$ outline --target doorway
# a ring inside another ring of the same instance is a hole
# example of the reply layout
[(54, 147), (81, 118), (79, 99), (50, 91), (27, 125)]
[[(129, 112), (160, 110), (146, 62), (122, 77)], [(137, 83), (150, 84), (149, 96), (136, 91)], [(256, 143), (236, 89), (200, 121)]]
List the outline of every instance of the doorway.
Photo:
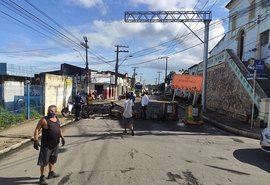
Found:
[(95, 90), (97, 94), (98, 95), (102, 94), (103, 96), (103, 92), (104, 88), (103, 85), (95, 85)]
[(237, 51), (239, 59), (242, 61), (243, 60), (244, 46), (244, 40), (245, 34), (244, 30), (241, 30), (239, 34), (238, 41), (238, 53)]

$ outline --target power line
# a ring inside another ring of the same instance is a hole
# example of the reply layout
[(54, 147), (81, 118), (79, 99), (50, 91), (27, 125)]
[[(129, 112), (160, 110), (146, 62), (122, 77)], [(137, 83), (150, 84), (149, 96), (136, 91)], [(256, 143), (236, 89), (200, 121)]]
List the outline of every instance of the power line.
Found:
[(36, 19), (43, 24), (45, 24), (45, 28), (46, 27), (52, 30), (60, 36), (69, 42), (80, 47), (81, 47), (81, 45), (70, 38), (56, 29), (56, 28), (50, 25), (44, 21), (42, 19), (31, 13), (27, 10), (23, 8), (19, 5), (13, 2), (12, 0), (8, 0), (14, 3), (12, 4), (14, 4), (19, 7), (25, 11), (30, 15), (34, 17)]
[[(30, 0), (23, 0), (26, 2), (36, 10), (44, 16), (55, 24), (71, 36), (79, 42), (81, 41), (80, 39), (73, 34), (60, 24), (57, 22), (47, 14), (40, 9), (30, 2), (28, 1)], [(88, 49), (90, 50), (89, 53), (90, 53), (97, 57), (99, 59), (103, 61), (104, 61), (105, 58), (103, 57), (92, 49), (90, 48)]]
[[(173, 39), (172, 39), (159, 44), (158, 45), (143, 49), (133, 53), (131, 53), (134, 57), (132, 58), (136, 58), (140, 57), (153, 53), (157, 52), (162, 49), (159, 49), (154, 51), (152, 50), (158, 47), (165, 45), (170, 42), (173, 41), (180, 39), (182, 37), (178, 37)], [(220, 19), (221, 20), (210, 24), (210, 26), (214, 26), (214, 25), (222, 23), (228, 19), (229, 19), (234, 16), (242, 16), (249, 12), (250, 10), (256, 8), (259, 3), (261, 2), (258, 2), (254, 4), (257, 5), (251, 8), (252, 9), (245, 8), (244, 8), (240, 10), (235, 14), (234, 15), (230, 15)], [(142, 54), (137, 57), (136, 54), (140, 53), (141, 52), (147, 52), (145, 51), (150, 50), (150, 52)], [(205, 28), (201, 28), (195, 31), (196, 32), (203, 30)], [(215, 1), (211, 8), (215, 5), (217, 1)], [(180, 41), (182, 42), (186, 41), (184, 40)]]
[[(10, 0), (9, 1), (13, 3), (13, 5), (5, 1), (0, 2), (1, 4), (13, 12), (27, 20), (40, 28), (44, 31), (48, 32), (51, 34), (57, 34), (56, 36), (61, 38), (65, 43), (69, 43), (71, 42), (67, 37), (45, 22), (28, 11), (23, 8), (19, 5)], [(50, 37), (49, 38), (51, 39), (55, 41), (55, 40)], [(6, 13), (4, 14), (8, 15), (10, 14)], [(66, 44), (66, 46), (69, 46), (69, 44)], [(40, 31), (37, 33), (41, 33), (41, 31)], [(55, 42), (59, 43), (58, 41)], [(17, 19), (15, 20), (20, 20), (18, 19)], [(29, 27), (31, 27), (33, 28), (32, 26)], [(20, 22), (22, 22), (21, 20)], [(36, 29), (34, 28), (36, 30), (38, 29)], [(4, 3), (6, 4), (3, 4)]]
[[(162, 52), (162, 55), (164, 55), (169, 49), (170, 48), (174, 47), (172, 46), (173, 42), (174, 41), (171, 41), (168, 47), (165, 51)], [(177, 39), (177, 36), (178, 38), (180, 33), (184, 27), (183, 23), (182, 25), (178, 32), (173, 39)], [(192, 10), (193, 12), (198, 4), (199, 4), (200, 0), (198, 0), (194, 7), (193, 6), (193, 10)], [(183, 36), (184, 33), (181, 33), (183, 34), (179, 37)]]
[[(56, 36), (62, 40), (66, 43), (70, 43), (76, 46), (77, 47), (81, 48), (81, 45), (76, 42), (64, 34), (59, 31), (55, 28), (44, 21), (42, 19), (31, 13), (27, 10), (21, 7), (21, 6), (14, 2), (10, 0), (9, 0), (12, 4), (9, 3), (5, 1), (3, 2), (7, 4), (0, 3), (10, 10), (39, 27), (40, 28), (44, 31), (48, 32)], [(93, 50), (88, 52), (95, 56), (96, 56), (96, 58), (104, 62), (106, 62), (103, 57), (98, 54), (97, 54)], [(56, 24), (66, 31), (68, 31), (66, 29), (51, 18), (48, 16), (46, 16), (48, 18)], [(36, 7), (39, 11), (41, 13), (45, 16), (46, 14)], [(34, 7), (35, 6), (28, 1), (28, 3), (30, 3), (32, 7)], [(50, 37), (49, 38), (51, 39), (55, 41), (55, 40)], [(72, 35), (69, 31), (68, 33), (71, 35)], [(69, 44), (66, 44), (66, 46), (69, 46)], [(37, 32), (40, 33), (41, 33), (41, 31)]]
[(78, 42), (82, 42), (81, 41), (78, 37), (75, 36), (60, 24), (57, 22), (47, 14), (33, 4), (27, 0), (24, 0), (25, 2), (29, 4), (29, 5), (35, 9), (44, 16), (55, 24), (66, 32), (71, 36), (77, 40)]
[[(55, 41), (55, 42), (59, 42), (49, 36), (45, 34), (34, 28), (33, 27), (26, 24), (14, 17), (6, 13), (1, 10), (0, 11), (1, 13), (10, 18), (18, 22), (29, 29), (30, 29), (40, 34), (45, 37)], [(60, 45), (63, 45), (63, 43), (60, 43)]]
[[(171, 56), (185, 51), (191, 49), (200, 45), (204, 43), (198, 43), (200, 44), (196, 44), (192, 46), (185, 48), (179, 51), (175, 52), (172, 54), (167, 55), (167, 56)], [(152, 62), (158, 59), (159, 58), (154, 58), (156, 59), (153, 59), (137, 63), (128, 65), (123, 65), (126, 66), (131, 66), (143, 64)], [(221, 34), (217, 36), (210, 39), (208, 40), (212, 40), (225, 35), (226, 34), (230, 33), (231, 32), (235, 30), (232, 30), (226, 33), (222, 34)], [(256, 23), (256, 21), (251, 21), (249, 22), (244, 24), (237, 27), (236, 29), (240, 28), (247, 25), (251, 23)], [(264, 18), (261, 19), (264, 20), (265, 20), (267, 16), (269, 16), (270, 14), (266, 14)], [(258, 41), (253, 41), (255, 42), (259, 41), (257, 40)], [(248, 45), (251, 43), (247, 44)]]
[(38, 49), (24, 50), (10, 51), (1, 51), (0, 49), (0, 53), (9, 53), (7, 54), (12, 53), (10, 54), (14, 53), (16, 54), (17, 53), (29, 53), (39, 51), (43, 51), (50, 50), (59, 49), (59, 47), (54, 47), (52, 48), (44, 48)]

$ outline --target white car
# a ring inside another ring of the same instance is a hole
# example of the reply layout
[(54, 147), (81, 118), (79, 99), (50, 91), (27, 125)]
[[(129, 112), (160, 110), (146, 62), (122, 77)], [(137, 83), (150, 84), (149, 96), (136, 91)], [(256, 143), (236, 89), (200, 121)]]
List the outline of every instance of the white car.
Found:
[(270, 154), (270, 128), (265, 128), (261, 133), (261, 139), (260, 141), (261, 149), (266, 152)]

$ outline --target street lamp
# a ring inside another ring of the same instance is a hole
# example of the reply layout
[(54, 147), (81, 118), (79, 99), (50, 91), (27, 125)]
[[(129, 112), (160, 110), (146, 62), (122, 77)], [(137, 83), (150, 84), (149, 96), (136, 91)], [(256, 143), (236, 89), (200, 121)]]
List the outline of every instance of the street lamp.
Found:
[(72, 49), (77, 52), (78, 52), (83, 61), (86, 63), (86, 62), (81, 53), (81, 52), (74, 48)]
[(121, 66), (128, 58), (133, 57), (133, 55), (129, 55), (125, 57), (122, 62), (119, 66)]

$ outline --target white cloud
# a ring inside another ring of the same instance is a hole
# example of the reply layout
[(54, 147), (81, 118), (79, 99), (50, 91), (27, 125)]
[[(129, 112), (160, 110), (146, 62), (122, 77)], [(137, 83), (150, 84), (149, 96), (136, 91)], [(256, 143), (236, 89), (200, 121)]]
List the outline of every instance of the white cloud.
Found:
[(103, 0), (67, 0), (65, 1), (69, 4), (80, 6), (86, 8), (98, 7), (101, 12), (103, 15), (107, 13), (108, 9), (107, 5), (105, 4)]
[(68, 4), (69, 3), (74, 4), (85, 7), (86, 8), (88, 8), (102, 4), (103, 4), (103, 1), (101, 0), (66, 0)]
[(170, 11), (177, 10), (181, 10), (186, 9), (192, 10), (195, 5), (197, 1), (197, 0), (182, 1), (176, 0), (140, 0), (132, 0), (130, 1), (136, 4), (134, 5), (144, 4), (148, 6), (150, 10), (154, 11), (155, 10), (172, 10)]
[[(161, 52), (157, 52), (155, 56), (151, 53), (136, 59), (131, 59), (135, 64), (138, 61), (144, 61), (159, 57), (159, 56), (173, 53), (177, 53), (170, 56), (170, 61), (174, 61), (171, 65), (171, 69), (179, 70), (180, 69), (189, 67), (194, 64), (202, 61), (203, 51), (203, 44), (181, 23), (154, 23), (150, 24), (136, 23), (126, 23), (123, 21), (113, 21), (109, 22), (98, 20), (93, 22), (92, 26), (88, 25), (89, 30), (93, 31), (81, 34), (79, 29), (74, 32), (78, 35), (87, 35), (92, 48), (101, 47), (106, 48), (112, 51), (112, 56), (114, 56), (115, 45), (118, 44), (129, 45), (130, 54), (140, 50), (144, 50), (156, 45), (155, 50), (161, 50)], [(217, 24), (218, 20), (214, 20), (209, 30), (215, 30), (210, 32), (209, 38), (215, 37), (225, 32), (225, 30), (221, 24)], [(204, 41), (204, 24), (191, 23), (187, 23), (193, 31), (195, 31), (200, 38)], [(162, 69), (165, 67), (161, 64), (157, 63), (154, 66), (153, 63), (147, 63), (145, 64), (139, 65), (146, 68), (158, 68)], [(221, 39), (217, 38), (209, 42), (209, 51)], [(165, 45), (158, 45), (165, 41), (169, 41), (174, 38), (178, 32), (178, 38), (173, 43), (169, 42)], [(198, 46), (183, 52), (178, 52), (195, 45), (199, 45)], [(85, 32), (86, 26), (81, 26)], [(142, 56), (147, 52), (143, 51)], [(169, 50), (165, 50), (168, 46)]]
[[(91, 41), (91, 46), (96, 46), (111, 47), (118, 43), (116, 42), (124, 42), (122, 41), (128, 42), (131, 40), (136, 41), (141, 43), (146, 42), (146, 43), (142, 44), (143, 48), (157, 44), (163, 41), (166, 41), (173, 38), (179, 30), (181, 24), (173, 24), (167, 23), (169, 24), (159, 23), (150, 24), (132, 23), (126, 23), (123, 21), (117, 21), (109, 22), (103, 21), (97, 20), (99, 21), (94, 21), (91, 27), (92, 32), (86, 32), (82, 33), (77, 29), (73, 29), (75, 34), (79, 37), (82, 35), (87, 35)], [(185, 27), (182, 31), (186, 31)], [(84, 27), (86, 26), (81, 26)], [(90, 30), (90, 25), (89, 28)]]

